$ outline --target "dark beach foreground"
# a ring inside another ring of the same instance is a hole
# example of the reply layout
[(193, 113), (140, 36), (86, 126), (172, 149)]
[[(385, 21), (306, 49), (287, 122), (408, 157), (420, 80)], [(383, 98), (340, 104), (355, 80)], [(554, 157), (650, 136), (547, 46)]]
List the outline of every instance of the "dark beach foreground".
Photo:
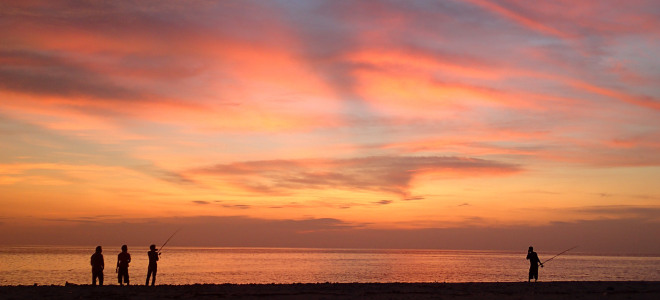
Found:
[(267, 284), (167, 285), (151, 287), (143, 286), (120, 287), (115, 285), (99, 287), (84, 285), (52, 286), (0, 286), (0, 299), (154, 299), (158, 298), (177, 299), (210, 299), (219, 298), (242, 299), (568, 299), (660, 299), (660, 282), (540, 282), (536, 283), (518, 282), (516, 283), (329, 283), (307, 284)]

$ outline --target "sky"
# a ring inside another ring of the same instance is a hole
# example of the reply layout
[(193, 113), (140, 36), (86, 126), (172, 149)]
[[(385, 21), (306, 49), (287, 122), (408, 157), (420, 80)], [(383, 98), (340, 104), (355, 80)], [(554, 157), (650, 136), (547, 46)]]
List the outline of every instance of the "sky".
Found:
[(116, 245), (161, 243), (179, 228), (183, 229), (171, 245), (212, 246), (485, 249), (526, 250), (530, 244), (539, 249), (561, 250), (578, 244), (584, 252), (660, 254), (660, 59), (660, 3), (656, 1), (483, 1), (293, 1), (94, 1), (0, 1), (0, 244)]

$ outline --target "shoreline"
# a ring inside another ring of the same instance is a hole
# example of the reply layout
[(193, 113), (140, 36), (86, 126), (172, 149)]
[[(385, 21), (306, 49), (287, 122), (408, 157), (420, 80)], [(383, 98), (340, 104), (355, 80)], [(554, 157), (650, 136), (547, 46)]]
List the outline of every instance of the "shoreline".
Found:
[(126, 286), (112, 285), (101, 286), (81, 285), (51, 286), (0, 286), (0, 299), (46, 298), (51, 299), (115, 299), (119, 298), (130, 299), (145, 299), (162, 298), (177, 299), (200, 298), (283, 299), (442, 299), (519, 299), (523, 298), (556, 299), (574, 298), (591, 299), (660, 299), (660, 281), (568, 281), (566, 282), (536, 282), (444, 283), (305, 283), (283, 284), (205, 284), (183, 285), (158, 285), (154, 287), (139, 285)]

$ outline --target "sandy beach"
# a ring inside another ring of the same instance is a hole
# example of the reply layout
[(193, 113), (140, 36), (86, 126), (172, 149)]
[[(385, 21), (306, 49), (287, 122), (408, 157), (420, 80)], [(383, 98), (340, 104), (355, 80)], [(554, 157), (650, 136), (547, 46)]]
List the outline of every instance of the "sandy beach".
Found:
[(518, 282), (516, 283), (329, 283), (307, 284), (246, 284), (242, 285), (232, 284), (204, 285), (167, 285), (151, 287), (141, 286), (120, 287), (115, 285), (99, 287), (84, 285), (52, 286), (0, 286), (0, 299), (152, 299), (157, 298), (180, 299), (206, 299), (221, 298), (244, 299), (568, 299), (660, 299), (660, 282), (540, 282), (536, 283)]

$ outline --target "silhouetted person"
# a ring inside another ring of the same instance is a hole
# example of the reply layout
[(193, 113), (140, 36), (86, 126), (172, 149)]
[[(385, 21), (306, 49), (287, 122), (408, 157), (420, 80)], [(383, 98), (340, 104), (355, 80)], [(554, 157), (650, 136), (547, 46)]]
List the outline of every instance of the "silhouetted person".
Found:
[(159, 259), (159, 255), (160, 253), (156, 251), (156, 245), (151, 244), (150, 249), (148, 253), (149, 263), (148, 268), (148, 272), (145, 285), (148, 285), (149, 283), (150, 276), (153, 275), (151, 285), (154, 286), (155, 284), (156, 277), (157, 271), (157, 262)]
[(104, 275), (103, 277), (104, 263), (104, 259), (102, 253), (102, 246), (97, 246), (94, 254), (91, 256), (90, 263), (92, 267), (92, 285), (96, 285), (97, 277), (101, 287), (103, 285)]
[(123, 283), (130, 284), (129, 277), (128, 268), (131, 261), (131, 257), (127, 250), (127, 245), (121, 246), (122, 252), (118, 254), (117, 268), (116, 270), (118, 274), (118, 280), (119, 284), (123, 286)]
[(528, 253), (526, 259), (530, 261), (529, 278), (528, 282), (531, 282), (531, 279), (534, 278), (536, 283), (538, 279), (538, 270), (539, 264), (542, 268), (543, 266), (536, 252), (533, 251), (533, 247), (529, 246)]

